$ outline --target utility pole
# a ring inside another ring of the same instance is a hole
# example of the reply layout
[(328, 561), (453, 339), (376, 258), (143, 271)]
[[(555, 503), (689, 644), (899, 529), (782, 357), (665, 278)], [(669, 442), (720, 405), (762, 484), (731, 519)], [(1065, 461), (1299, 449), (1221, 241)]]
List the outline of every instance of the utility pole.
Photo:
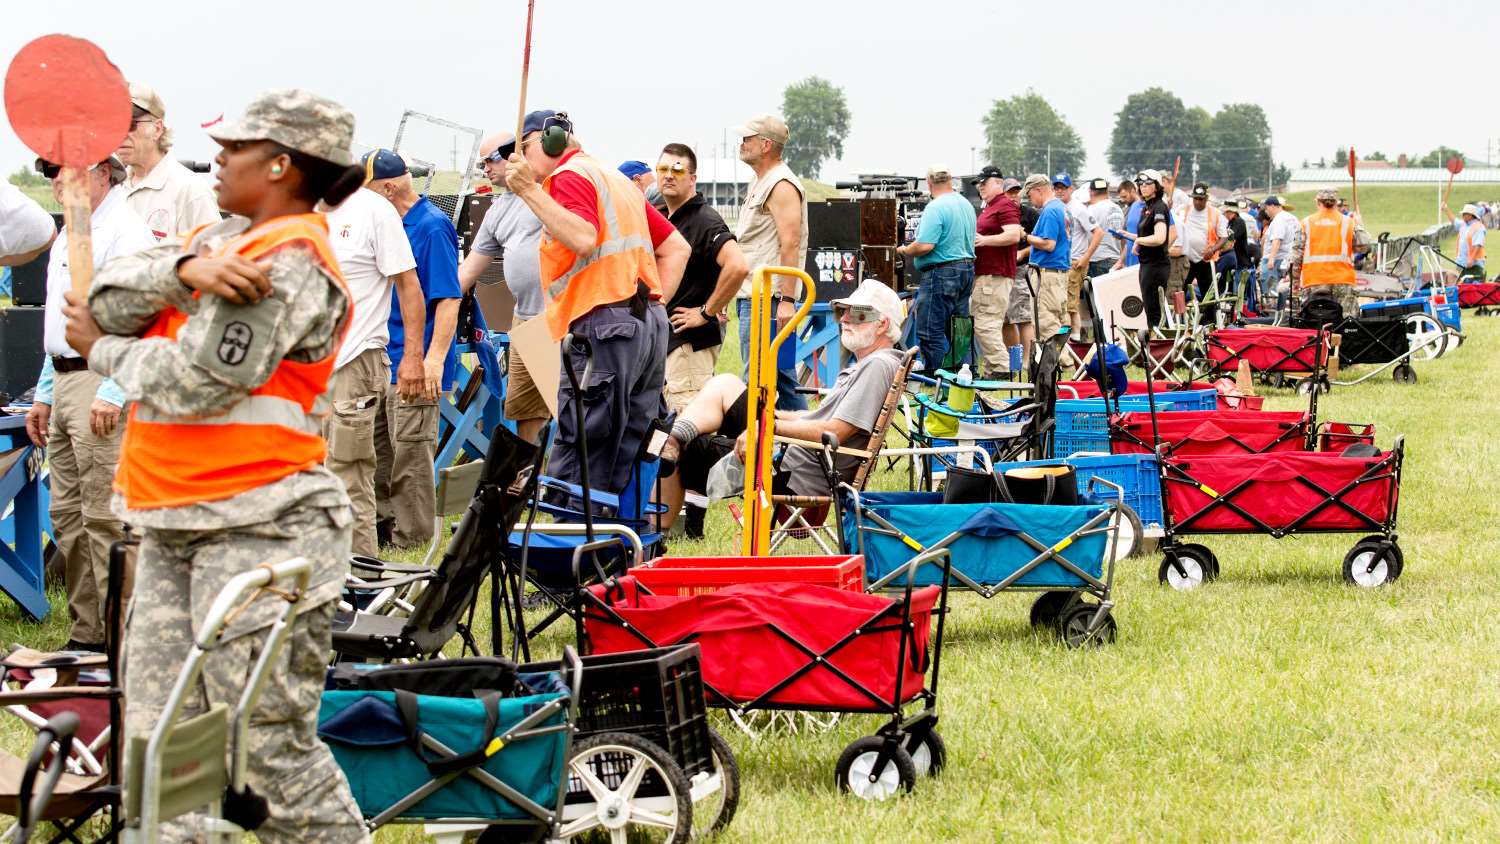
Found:
[(1047, 165), (1046, 170), (1049, 175), (1049, 179), (1052, 173), (1051, 156), (1051, 145), (1050, 142), (1047, 146)]
[(1198, 183), (1199, 161), (1199, 153), (1195, 150), (1192, 155), (1191, 170), (1193, 183)]
[(1273, 153), (1272, 134), (1268, 127), (1267, 147), (1268, 165), (1267, 193), (1269, 194), (1272, 189), (1272, 183), (1274, 172), (1274, 160)]

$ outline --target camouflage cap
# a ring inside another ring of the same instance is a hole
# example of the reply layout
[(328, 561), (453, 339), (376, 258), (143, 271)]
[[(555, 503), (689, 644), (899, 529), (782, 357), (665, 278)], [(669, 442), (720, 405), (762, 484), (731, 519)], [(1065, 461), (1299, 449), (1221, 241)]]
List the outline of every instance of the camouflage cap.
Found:
[(355, 122), (352, 112), (335, 102), (302, 89), (290, 88), (264, 92), (249, 104), (240, 120), (209, 133), (218, 142), (234, 141), (271, 140), (298, 152), (342, 166), (348, 166), (352, 163), (351, 148)]
[(1338, 200), (1339, 196), (1338, 190), (1333, 187), (1326, 186), (1318, 189), (1316, 193), (1316, 201), (1334, 201)]

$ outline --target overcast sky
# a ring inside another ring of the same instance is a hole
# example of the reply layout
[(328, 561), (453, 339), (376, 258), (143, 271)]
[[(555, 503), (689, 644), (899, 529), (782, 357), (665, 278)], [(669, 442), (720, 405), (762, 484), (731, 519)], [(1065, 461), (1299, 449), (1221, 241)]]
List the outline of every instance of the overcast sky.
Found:
[[(1098, 2), (959, 2), (955, 0), (742, 0), (736, 3), (597, 0), (537, 0), (528, 106), (568, 109), (587, 150), (606, 162), (653, 158), (665, 141), (686, 141), (708, 158), (728, 128), (759, 112), (778, 110), (785, 85), (814, 73), (844, 88), (853, 121), (842, 159), (825, 165), (822, 178), (830, 182), (865, 170), (916, 173), (935, 162), (966, 172), (983, 141), (981, 119), (992, 101), (1034, 88), (1081, 133), (1090, 153), (1087, 176), (1102, 172), (1114, 116), (1128, 95), (1157, 84), (1211, 113), (1227, 102), (1259, 102), (1269, 115), (1277, 160), (1293, 166), (1351, 144), (1360, 151), (1418, 152), (1446, 143), (1483, 159), (1488, 141), (1500, 144), (1493, 47), (1500, 39), (1500, 17), (1477, 6), (1364, 0), (1346, 3)], [(262, 89), (297, 85), (334, 98), (355, 111), (359, 144), (390, 145), (403, 109), (422, 111), (488, 131), (515, 125), (525, 0), (407, 4), (264, 0), (256, 2), (152, 2), (128, 4), (48, 0), (5, 3), (0, 49), (6, 61), (35, 36), (62, 31), (100, 44), (128, 78), (148, 82), (163, 96), (180, 158), (209, 159), (216, 148), (198, 125), (225, 112), (231, 117)], [(9, 173), (32, 157), (7, 126), (0, 130), (0, 166)]]

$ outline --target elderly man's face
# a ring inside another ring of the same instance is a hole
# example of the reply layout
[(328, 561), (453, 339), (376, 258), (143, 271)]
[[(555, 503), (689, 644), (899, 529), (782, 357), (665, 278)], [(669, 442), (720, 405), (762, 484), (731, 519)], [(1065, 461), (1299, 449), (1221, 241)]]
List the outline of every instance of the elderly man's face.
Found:
[(160, 139), (165, 131), (164, 123), (148, 114), (134, 118), (130, 129), (115, 153), (126, 166), (136, 166), (138, 162), (135, 157), (136, 150), (153, 151), (158, 150)]
[(761, 160), (769, 151), (771, 144), (770, 140), (759, 135), (750, 135), (742, 138), (739, 148), (739, 159), (746, 164), (754, 164)]
[(995, 177), (983, 179), (978, 186), (978, 191), (982, 200), (987, 203), (1000, 193), (1000, 188), (1002, 184), (1002, 179)]
[(541, 148), (541, 132), (532, 132), (525, 135), (522, 142), (522, 155), (530, 166), (538, 182), (551, 175), (556, 168), (561, 157), (554, 158), (547, 155)]

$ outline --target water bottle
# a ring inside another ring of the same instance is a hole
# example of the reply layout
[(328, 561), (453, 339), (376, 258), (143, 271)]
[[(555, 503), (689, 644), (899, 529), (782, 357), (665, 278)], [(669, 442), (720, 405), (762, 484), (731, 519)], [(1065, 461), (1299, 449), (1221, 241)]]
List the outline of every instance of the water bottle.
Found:
[(948, 396), (948, 406), (954, 410), (964, 414), (968, 412), (974, 407), (975, 397), (972, 373), (966, 361), (961, 367), (952, 386), (950, 386)]

